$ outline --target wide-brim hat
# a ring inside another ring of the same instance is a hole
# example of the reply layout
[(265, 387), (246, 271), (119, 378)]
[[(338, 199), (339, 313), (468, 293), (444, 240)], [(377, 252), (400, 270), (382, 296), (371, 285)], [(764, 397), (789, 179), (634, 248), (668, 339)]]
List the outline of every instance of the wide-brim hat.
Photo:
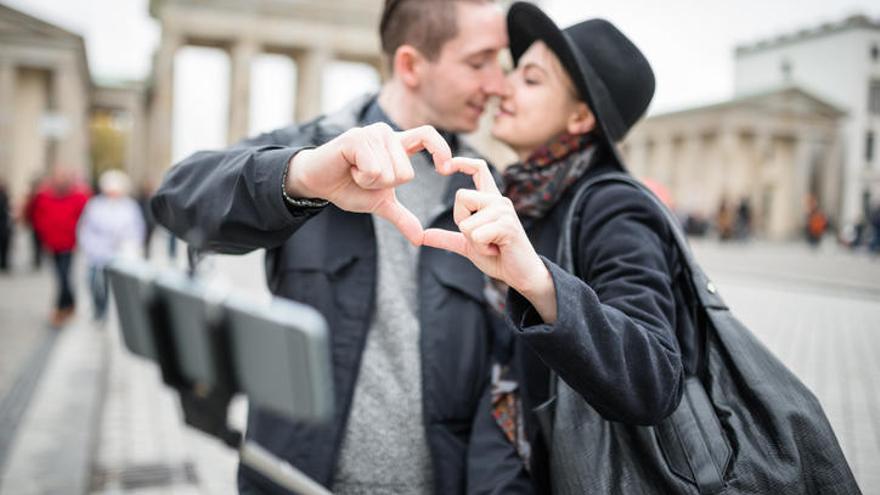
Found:
[(536, 41), (543, 41), (556, 55), (571, 78), (579, 95), (588, 105), (596, 118), (600, 136), (608, 145), (621, 166), (623, 162), (618, 155), (616, 144), (622, 140), (630, 129), (646, 112), (655, 91), (655, 79), (650, 64), (639, 49), (609, 21), (602, 19), (592, 19), (581, 22), (562, 30), (542, 11), (535, 5), (525, 2), (516, 2), (510, 8), (507, 18), (511, 54), (516, 64), (527, 49)]

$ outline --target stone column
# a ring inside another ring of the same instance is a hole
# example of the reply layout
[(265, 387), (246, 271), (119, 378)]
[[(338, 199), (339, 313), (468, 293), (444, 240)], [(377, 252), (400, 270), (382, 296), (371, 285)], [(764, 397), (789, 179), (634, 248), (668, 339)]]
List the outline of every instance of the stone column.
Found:
[(150, 108), (149, 160), (146, 166), (147, 170), (160, 173), (171, 166), (173, 122), (173, 70), (175, 54), (183, 44), (183, 39), (179, 34), (171, 32), (163, 32), (159, 48), (155, 58), (152, 97)]
[(650, 171), (648, 168), (649, 163), (647, 157), (647, 143), (650, 139), (646, 134), (642, 133), (638, 136), (632, 136), (627, 142), (630, 151), (625, 158), (627, 167), (633, 175), (641, 179), (650, 178)]
[(295, 122), (304, 122), (321, 114), (322, 102), (323, 70), (332, 58), (328, 51), (318, 48), (312, 48), (295, 57), (297, 68), (297, 90), (295, 108)]
[(229, 106), (228, 143), (232, 144), (244, 138), (249, 134), (251, 69), (253, 61), (259, 49), (258, 45), (253, 40), (245, 39), (237, 41), (230, 51), (231, 66)]
[(13, 152), (12, 148), (14, 143), (13, 132), (14, 125), (16, 69), (14, 64), (8, 60), (0, 60), (0, 177), (8, 178), (12, 176), (13, 166)]
[[(792, 159), (786, 174), (783, 174), (782, 180), (789, 183), (788, 209), (784, 224), (783, 233), (784, 237), (795, 237), (799, 232), (801, 226), (804, 222), (806, 210), (806, 200), (809, 190), (814, 148), (813, 137), (806, 133), (795, 134), (795, 139)], [(827, 206), (820, 203), (819, 206), (825, 211)], [(815, 199), (819, 201), (819, 196)]]
[(146, 168), (146, 156), (147, 148), (146, 129), (147, 125), (144, 108), (144, 93), (140, 88), (132, 94), (129, 109), (129, 117), (131, 123), (126, 152), (127, 169), (132, 179), (136, 185), (139, 185), (149, 178)]
[(57, 162), (74, 168), (83, 173), (91, 173), (87, 168), (90, 161), (88, 155), (88, 103), (89, 97), (88, 82), (82, 80), (83, 75), (78, 73), (78, 68), (75, 60), (67, 60), (57, 65), (53, 73), (51, 87), (52, 94), (50, 99), (51, 111), (59, 120), (58, 135), (48, 137), (55, 143), (52, 147), (55, 152), (48, 157), (50, 167)]

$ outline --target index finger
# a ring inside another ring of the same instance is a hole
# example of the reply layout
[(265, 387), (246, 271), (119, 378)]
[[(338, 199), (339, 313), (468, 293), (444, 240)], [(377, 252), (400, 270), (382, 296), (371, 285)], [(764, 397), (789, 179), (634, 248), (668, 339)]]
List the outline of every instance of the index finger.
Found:
[(432, 156), (436, 168), (439, 170), (442, 165), (452, 158), (451, 150), (448, 144), (438, 131), (430, 126), (426, 125), (397, 133), (398, 139), (408, 154), (412, 154), (423, 149), (428, 151)]
[(423, 227), (417, 217), (409, 210), (398, 202), (396, 198), (390, 198), (380, 204), (374, 213), (380, 217), (385, 219), (392, 223), (414, 246), (421, 246), (423, 239)]
[(477, 190), (483, 192), (501, 195), (499, 190), (492, 174), (489, 169), (488, 165), (484, 160), (464, 157), (455, 157), (450, 160), (444, 169), (450, 173), (457, 172), (461, 172), (472, 176)]

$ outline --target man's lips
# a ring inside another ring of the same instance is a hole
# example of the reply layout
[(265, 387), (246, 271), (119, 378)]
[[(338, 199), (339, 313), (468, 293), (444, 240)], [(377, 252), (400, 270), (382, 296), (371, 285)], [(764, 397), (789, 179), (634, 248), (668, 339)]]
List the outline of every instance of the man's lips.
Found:
[(468, 107), (479, 115), (483, 113), (485, 108), (485, 105), (481, 104), (469, 103), (467, 105)]

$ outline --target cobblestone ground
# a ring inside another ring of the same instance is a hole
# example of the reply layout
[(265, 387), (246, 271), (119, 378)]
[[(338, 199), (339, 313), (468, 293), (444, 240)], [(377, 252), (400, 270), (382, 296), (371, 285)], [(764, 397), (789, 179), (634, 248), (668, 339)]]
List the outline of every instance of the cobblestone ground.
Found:
[(52, 303), (51, 268), (46, 260), (41, 270), (35, 270), (30, 266), (29, 247), (23, 236), (18, 236), (13, 242), (10, 271), (0, 274), (0, 468), (3, 465), (16, 430), (16, 426), (24, 413), (49, 351), (54, 341), (55, 333), (48, 327), (48, 318)]
[(20, 369), (24, 367), (27, 360), (37, 348), (50, 334), (48, 319), (54, 295), (51, 283), (50, 260), (45, 259), (42, 270), (33, 270), (30, 265), (29, 248), (22, 236), (18, 236), (15, 240), (10, 272), (0, 274), (0, 352), (0, 398), (4, 397), (13, 385)]
[[(710, 242), (694, 242), (696, 254), (735, 313), (814, 391), (821, 401), (865, 493), (880, 493), (880, 390), (880, 366), (874, 357), (880, 349), (880, 261), (825, 245), (817, 252), (798, 245), (720, 245)], [(163, 386), (155, 366), (133, 356), (121, 347), (113, 317), (102, 332), (108, 343), (106, 386), (91, 473), (90, 493), (183, 494), (233, 494), (237, 455), (214, 440), (182, 425), (176, 396)], [(214, 257), (210, 272), (222, 275), (238, 289), (265, 295), (261, 253), (240, 257)], [(0, 305), (20, 297), (30, 301), (33, 309), (29, 318), (19, 314), (21, 325), (40, 328), (49, 302), (45, 300), (46, 274), (34, 276), (33, 288), (26, 292), (26, 276), (9, 286), (0, 278)], [(16, 337), (7, 328), (8, 311), (0, 313), (3, 331), (0, 349), (0, 365), (6, 376), (0, 375), (0, 392), (15, 368), (3, 353), (13, 354), (19, 366), (27, 360), (8, 348), (5, 339), (32, 339), (21, 344), (20, 354), (36, 349), (32, 334)], [(233, 405), (233, 424), (243, 426), (246, 406), (241, 399)]]

